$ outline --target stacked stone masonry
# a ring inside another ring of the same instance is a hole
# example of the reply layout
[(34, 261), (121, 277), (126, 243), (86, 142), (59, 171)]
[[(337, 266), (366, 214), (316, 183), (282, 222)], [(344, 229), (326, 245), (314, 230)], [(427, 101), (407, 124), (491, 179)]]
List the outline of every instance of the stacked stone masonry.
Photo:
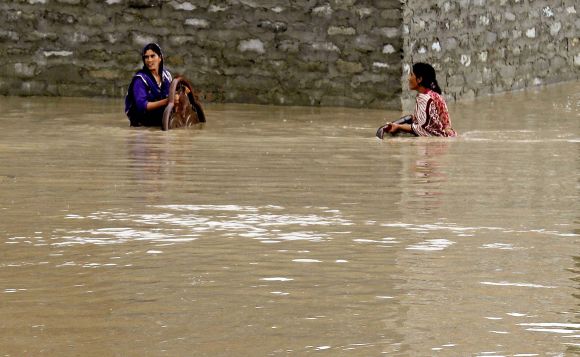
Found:
[(293, 105), (338, 106), (398, 109), (412, 98), (406, 87), (409, 65), (415, 61), (427, 61), (435, 66), (446, 95), (450, 99), (468, 98), (559, 81), (579, 79), (580, 66), (579, 21), (577, 0), (428, 0), (101, 0), (3, 0), (0, 4), (0, 95), (99, 96), (123, 97), (132, 74), (141, 66), (140, 50), (147, 42), (158, 42), (164, 50), (166, 67), (176, 74), (185, 74), (208, 101)]
[[(402, 33), (404, 38), (403, 83), (408, 72), (410, 63), (422, 61), (433, 63), (447, 98), (461, 99), (508, 91), (557, 82), (578, 80), (580, 71), (580, 22), (578, 0), (440, 0), (424, 1), (404, 1)], [(412, 100), (410, 93), (406, 92), (403, 97), (407, 107)]]

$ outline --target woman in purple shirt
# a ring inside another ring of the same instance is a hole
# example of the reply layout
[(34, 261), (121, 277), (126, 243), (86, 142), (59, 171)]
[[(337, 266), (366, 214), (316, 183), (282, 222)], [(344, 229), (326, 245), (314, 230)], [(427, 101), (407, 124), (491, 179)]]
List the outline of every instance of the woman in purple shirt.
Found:
[(143, 68), (135, 74), (129, 86), (127, 95), (125, 99), (125, 112), (129, 119), (131, 126), (161, 126), (162, 122), (163, 112), (168, 103), (168, 98), (170, 86), (172, 79), (171, 73), (163, 68), (163, 55), (159, 46), (154, 43), (150, 43), (143, 48), (142, 52)]

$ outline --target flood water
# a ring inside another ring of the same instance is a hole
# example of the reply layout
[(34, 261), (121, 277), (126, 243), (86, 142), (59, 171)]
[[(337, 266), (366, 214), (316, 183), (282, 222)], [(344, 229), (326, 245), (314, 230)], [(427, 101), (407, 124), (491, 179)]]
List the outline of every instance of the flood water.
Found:
[(399, 137), (380, 141), (373, 136), (386, 117), (396, 119), (402, 113), (338, 108), (306, 108), (241, 105), (208, 105), (205, 128), (168, 131), (128, 127), (121, 100), (102, 99), (0, 97), (0, 356), (573, 356), (580, 352), (580, 256), (579, 205), (580, 81), (449, 105), (453, 123), (460, 136), (454, 139)]

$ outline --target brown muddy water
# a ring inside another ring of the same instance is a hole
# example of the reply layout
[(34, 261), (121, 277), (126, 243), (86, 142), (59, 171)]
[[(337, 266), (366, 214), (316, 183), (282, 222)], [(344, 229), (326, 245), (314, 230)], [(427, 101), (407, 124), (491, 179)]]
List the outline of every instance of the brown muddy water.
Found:
[(401, 113), (335, 108), (299, 108), (240, 105), (210, 105), (207, 109), (208, 122), (202, 130), (158, 130), (128, 127), (121, 100), (0, 97), (0, 332), (0, 356), (571, 356), (580, 353), (580, 256), (579, 207), (580, 81), (449, 105), (453, 122), (460, 135), (455, 139), (389, 138), (382, 142), (373, 136), (386, 117), (396, 119)]

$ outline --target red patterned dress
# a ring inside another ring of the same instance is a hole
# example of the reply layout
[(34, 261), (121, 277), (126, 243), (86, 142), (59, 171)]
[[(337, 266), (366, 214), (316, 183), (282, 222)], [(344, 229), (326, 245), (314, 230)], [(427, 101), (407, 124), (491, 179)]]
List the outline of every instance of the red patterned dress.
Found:
[(430, 136), (455, 137), (457, 134), (452, 128), (447, 106), (443, 97), (440, 94), (428, 89), (426, 93), (419, 93), (416, 98), (416, 107), (413, 116), (412, 131), (419, 136)]

